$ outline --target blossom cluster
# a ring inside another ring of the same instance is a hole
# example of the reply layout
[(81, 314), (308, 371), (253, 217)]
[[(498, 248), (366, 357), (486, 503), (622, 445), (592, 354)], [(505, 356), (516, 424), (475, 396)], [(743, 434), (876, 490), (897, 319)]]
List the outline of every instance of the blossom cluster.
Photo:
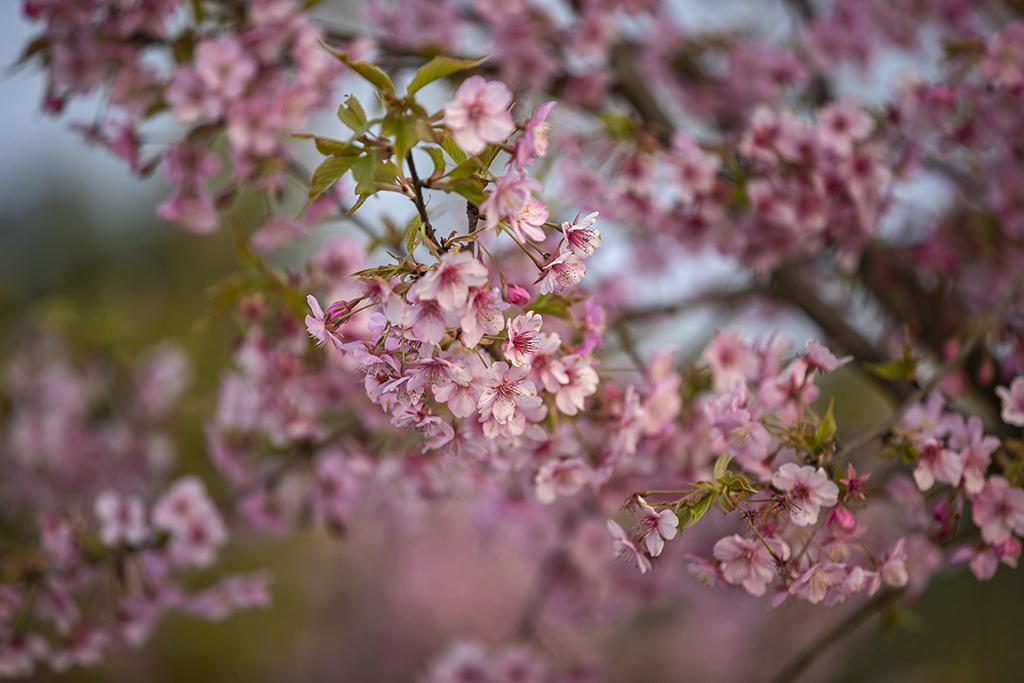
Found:
[[(659, 0), (588, 0), (554, 13), (549, 3), (416, 0), (368, 3), (379, 42), (322, 28), (296, 1), (117, 3), (25, 0), (25, 12), (44, 29), (27, 52), (47, 73), (46, 110), (99, 91), (105, 105), (98, 123), (80, 128), (142, 175), (161, 165), (175, 192), (159, 214), (196, 232), (214, 232), (221, 212), (245, 189), (263, 193), (272, 209), (286, 204), (285, 173), (310, 182), (302, 213), (275, 214), (240, 245), (244, 271), (223, 285), (243, 327), (206, 428), (208, 456), (228, 495), (214, 499), (200, 479), (177, 472), (166, 421), (190, 374), (182, 354), (163, 346), (128, 371), (128, 388), (104, 387), (101, 373), (80, 373), (58, 353), (11, 365), (5, 395), (2, 504), (39, 518), (39, 548), (27, 563), (0, 564), (0, 675), (21, 675), (45, 659), (57, 670), (95, 662), (114, 645), (140, 643), (169, 609), (213, 619), (268, 601), (265, 576), (234, 575), (197, 592), (186, 590), (188, 571), (212, 567), (229, 540), (229, 521), (279, 535), (311, 522), (342, 535), (364, 506), (422, 520), (436, 499), (465, 501), (484, 535), (521, 548), (538, 575), (537, 605), (526, 605), (514, 642), (550, 627), (598, 630), (609, 610), (637, 614), (686, 593), (674, 572), (780, 604), (792, 600), (829, 605), (872, 596), (915, 595), (935, 573), (964, 562), (983, 581), (1019, 559), (1024, 528), (1024, 484), (1016, 430), (1024, 425), (1024, 327), (1017, 284), (1024, 220), (1021, 101), (1024, 91), (1024, 29), (955, 0), (895, 9), (884, 2), (835, 2), (781, 42), (743, 30), (691, 35)], [(835, 346), (719, 331), (694, 355), (636, 344), (634, 322), (686, 310), (688, 302), (640, 310), (633, 294), (709, 247), (749, 273), (750, 288), (720, 300), (784, 304), (811, 318)], [(532, 645), (490, 646), (459, 643), (429, 666), (429, 681), (573, 680)], [(828, 79), (845, 63), (865, 69), (886, 49), (917, 50), (928, 36), (942, 41), (947, 57), (938, 80), (910, 80), (885, 104), (867, 106)], [(849, 434), (821, 379), (838, 370), (868, 373), (894, 400), (893, 416), (877, 434)], [(301, 133), (314, 111), (337, 104), (330, 92), (341, 73), (372, 85), (374, 98), (346, 97), (336, 112), (344, 137)], [(285, 269), (273, 256), (326, 218), (357, 226), (367, 239), (344, 235), (309, 244), (309, 260)], [(936, 177), (954, 189), (950, 207), (915, 208), (901, 196), (911, 180)], [(403, 226), (358, 210), (381, 197), (397, 199), (411, 216)], [(146, 159), (147, 134), (165, 113), (176, 131), (173, 143)], [(313, 143), (324, 160), (309, 174), (294, 159), (288, 136)], [(428, 110), (419, 90), (441, 80), (452, 86), (444, 105)], [(117, 597), (98, 614), (84, 608), (87, 598), (114, 584)], [(878, 325), (861, 331), (858, 303), (866, 298)]]
[[(48, 85), (43, 108), (54, 115), (61, 113), (68, 102), (101, 91), (108, 106), (92, 124), (75, 124), (89, 140), (109, 148), (136, 173), (149, 174), (159, 165), (176, 191), (158, 209), (159, 216), (198, 232), (211, 232), (219, 226), (218, 209), (228, 206), (241, 189), (274, 189), (280, 186), (287, 168), (286, 136), (303, 126), (312, 112), (326, 105), (330, 85), (344, 68), (320, 47), (325, 32), (302, 12), (301, 3), (290, 0), (260, 0), (206, 14), (199, 2), (188, 8), (178, 0), (135, 3), (73, 3), (24, 1), (26, 15), (44, 28), (24, 58), (40, 60), (47, 67)], [(156, 126), (167, 126), (166, 113), (178, 128), (175, 143), (152, 152), (148, 142)], [(225, 139), (231, 164), (227, 178), (219, 174), (222, 164), (214, 149)]]
[[(53, 340), (48, 341), (44, 358), (30, 353), (13, 361), (5, 387), (16, 408), (2, 423), (2, 463), (6, 474), (0, 503), (7, 515), (28, 512), (37, 517), (37, 553), (6, 546), (0, 581), (0, 676), (15, 677), (30, 675), (41, 662), (56, 671), (98, 663), (107, 651), (120, 647), (137, 647), (147, 641), (163, 614), (175, 611), (213, 620), (223, 619), (235, 610), (268, 604), (268, 577), (261, 574), (230, 574), (204, 586), (184, 580), (190, 569), (210, 567), (228, 539), (227, 524), (200, 479), (185, 476), (165, 488), (174, 457), (169, 436), (158, 430), (187, 383), (187, 362), (179, 349), (163, 345), (145, 357), (126, 386), (110, 383), (99, 365), (77, 368)], [(82, 411), (106, 403), (116, 407), (106, 415)], [(116, 598), (96, 608), (97, 595), (115, 594)]]

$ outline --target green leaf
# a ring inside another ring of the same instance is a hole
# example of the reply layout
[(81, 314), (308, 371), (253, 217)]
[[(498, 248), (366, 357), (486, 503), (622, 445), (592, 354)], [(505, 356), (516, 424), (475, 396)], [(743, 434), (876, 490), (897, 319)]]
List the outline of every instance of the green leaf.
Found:
[(456, 164), (460, 164), (466, 160), (467, 156), (463, 151), (454, 141), (450, 134), (444, 133), (441, 138), (440, 144), (442, 148)]
[(909, 379), (913, 379), (916, 373), (916, 364), (909, 364), (902, 360), (885, 363), (871, 363), (864, 366), (872, 373), (884, 379), (892, 380)]
[(677, 512), (680, 530), (684, 530), (692, 527), (700, 521), (710, 508), (716, 496), (712, 494), (707, 494), (698, 499), (696, 503), (680, 508)]
[(367, 194), (365, 195), (361, 195), (353, 205), (345, 213), (349, 216), (353, 215), (365, 202), (371, 195)]
[(340, 121), (352, 130), (357, 132), (363, 129), (367, 122), (367, 115), (360, 102), (352, 95), (348, 95), (343, 103), (338, 107), (337, 115)]
[(544, 316), (551, 316), (564, 319), (569, 319), (569, 312), (572, 302), (559, 295), (551, 294), (538, 295), (526, 308)]
[(407, 94), (412, 95), (427, 85), (435, 81), (449, 76), (458, 72), (474, 68), (483, 62), (485, 58), (475, 59), (458, 59), (439, 55), (423, 65), (415, 74), (407, 89)]
[(376, 157), (372, 154), (367, 154), (354, 161), (352, 168), (353, 177), (356, 181), (355, 192), (360, 195), (372, 195), (376, 190), (376, 183), (374, 175), (376, 163)]
[(723, 453), (716, 461), (713, 468), (713, 477), (715, 481), (719, 481), (728, 471), (728, 466), (732, 458), (731, 454)]
[(623, 140), (629, 137), (635, 131), (635, 122), (628, 116), (609, 112), (598, 113), (598, 118), (603, 124), (608, 137), (614, 140)]
[(395, 94), (395, 87), (393, 81), (383, 70), (369, 62), (353, 60), (346, 52), (337, 51), (322, 43), (325, 48), (333, 55), (374, 86), (379, 91), (391, 94)]
[(429, 138), (429, 131), (420, 119), (414, 116), (402, 116), (392, 123), (393, 130), (395, 157), (399, 161), (404, 160), (409, 151), (421, 140)]
[(405, 248), (407, 254), (412, 254), (416, 245), (419, 241), (422, 234), (420, 215), (416, 215), (410, 222), (405, 231)]
[(477, 178), (464, 178), (462, 179), (454, 180), (448, 183), (446, 189), (451, 192), (458, 194), (474, 204), (478, 206), (484, 202), (487, 196), (484, 192), (484, 181)]
[(319, 197), (328, 189), (343, 175), (347, 172), (360, 157), (350, 156), (331, 156), (323, 161), (314, 172), (311, 180), (307, 205)]
[(756, 493), (759, 491), (752, 486), (744, 475), (728, 472), (718, 479), (719, 484), (732, 491), (752, 493)]
[(361, 148), (348, 142), (340, 140), (308, 134), (292, 134), (292, 137), (298, 139), (312, 139), (320, 153), (327, 156), (357, 156), (362, 152)]
[(425, 150), (432, 160), (433, 164), (432, 178), (443, 176), (446, 169), (446, 164), (442, 150), (437, 147), (426, 147)]
[(835, 438), (837, 427), (833, 412), (834, 406), (834, 400), (830, 402), (829, 407), (826, 413), (822, 418), (817, 428), (815, 436), (819, 444), (823, 445), (831, 441)]

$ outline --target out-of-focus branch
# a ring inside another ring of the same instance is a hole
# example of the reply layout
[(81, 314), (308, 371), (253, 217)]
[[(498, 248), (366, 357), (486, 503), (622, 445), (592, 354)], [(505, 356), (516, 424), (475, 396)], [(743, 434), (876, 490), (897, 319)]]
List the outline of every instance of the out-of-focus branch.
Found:
[(670, 316), (704, 307), (732, 307), (744, 303), (757, 295), (766, 292), (763, 287), (755, 285), (730, 289), (714, 290), (698, 294), (688, 298), (668, 303), (643, 307), (629, 308), (622, 311), (617, 318), (621, 321), (628, 323), (641, 322), (656, 318)]
[(803, 651), (787, 663), (781, 671), (772, 679), (772, 683), (792, 683), (797, 680), (824, 654), (832, 647), (854, 633), (858, 628), (878, 614), (892, 606), (903, 593), (899, 591), (886, 591), (878, 595), (850, 614), (828, 631), (815, 640)]

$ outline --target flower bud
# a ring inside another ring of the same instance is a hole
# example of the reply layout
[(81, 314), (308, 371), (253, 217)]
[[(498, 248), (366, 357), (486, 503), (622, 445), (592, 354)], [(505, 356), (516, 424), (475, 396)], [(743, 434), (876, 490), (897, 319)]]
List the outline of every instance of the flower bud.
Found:
[(531, 296), (529, 290), (517, 284), (507, 282), (504, 293), (504, 300), (512, 305), (519, 306), (525, 306), (531, 300)]
[(851, 533), (857, 528), (857, 521), (854, 513), (847, 508), (843, 507), (835, 507), (829, 515), (829, 523), (831, 528), (842, 533)]

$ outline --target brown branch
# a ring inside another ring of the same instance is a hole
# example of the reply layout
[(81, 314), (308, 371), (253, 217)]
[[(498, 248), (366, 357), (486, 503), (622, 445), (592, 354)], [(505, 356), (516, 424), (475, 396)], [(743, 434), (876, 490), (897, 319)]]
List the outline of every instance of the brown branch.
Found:
[(680, 313), (703, 307), (730, 307), (738, 305), (764, 291), (763, 287), (756, 285), (750, 285), (733, 289), (715, 290), (702, 293), (677, 301), (665, 304), (625, 309), (618, 316), (619, 320), (627, 323), (643, 321), (653, 318), (676, 315)]
[(423, 197), (422, 186), (413, 158), (412, 150), (406, 156), (407, 163), (413, 183), (414, 195), (414, 202), (424, 227), (424, 231), (425, 235), (434, 248), (444, 251), (444, 246), (437, 238), (433, 227), (430, 222)]
[(772, 679), (772, 683), (793, 683), (830, 648), (854, 633), (862, 625), (894, 604), (903, 593), (899, 591), (886, 591), (878, 595), (850, 614), (828, 631), (812, 642), (808, 647), (787, 663), (779, 673)]

